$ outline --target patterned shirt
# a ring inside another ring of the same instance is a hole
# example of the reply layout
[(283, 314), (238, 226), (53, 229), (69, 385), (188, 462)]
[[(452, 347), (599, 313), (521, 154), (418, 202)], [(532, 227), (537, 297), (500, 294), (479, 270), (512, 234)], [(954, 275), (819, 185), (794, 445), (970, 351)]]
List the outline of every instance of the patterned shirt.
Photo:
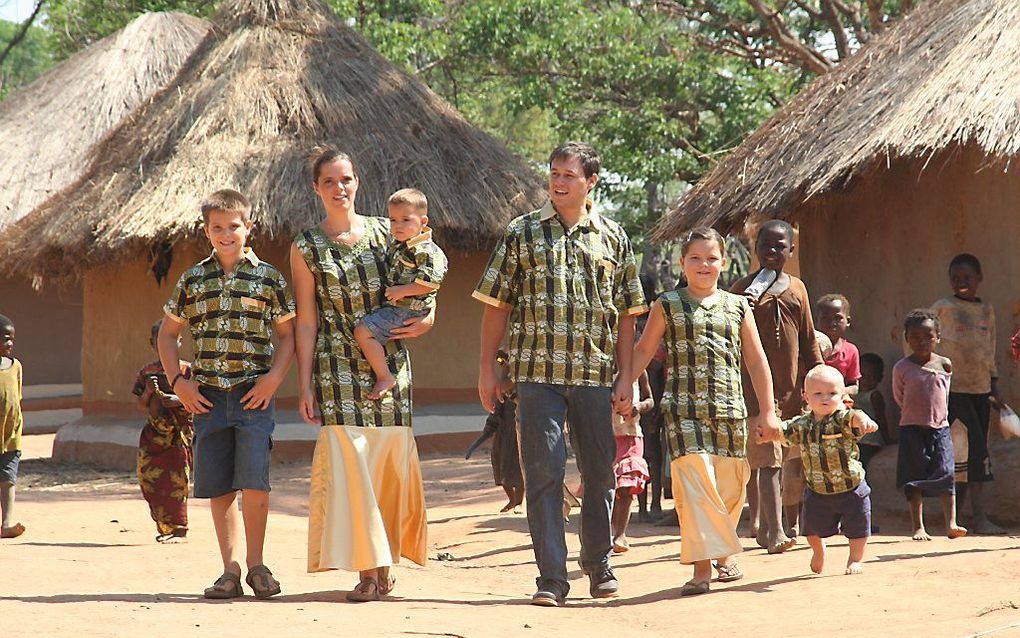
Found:
[(787, 444), (799, 446), (807, 487), (817, 494), (837, 494), (854, 490), (865, 477), (865, 470), (860, 462), (857, 442), (863, 435), (863, 431), (850, 426), (854, 414), (866, 415), (858, 410), (841, 409), (817, 422), (811, 412), (784, 422), (783, 430)]
[(230, 275), (225, 273), (214, 253), (183, 273), (164, 309), (167, 316), (179, 323), (188, 323), (195, 350), (192, 375), (199, 384), (228, 389), (262, 375), (270, 370), (273, 352), (270, 336), (272, 326), (291, 319), (295, 316), (294, 303), (282, 274), (273, 266), (260, 260), (249, 247)]
[(424, 295), (405, 297), (390, 305), (416, 311), (426, 311), (435, 306), (436, 296), (448, 267), (447, 257), (440, 247), (433, 242), (431, 229), (425, 229), (421, 234), (404, 242), (396, 242), (387, 255), (388, 265), (387, 281), (389, 286), (402, 285), (414, 283), (428, 287), (432, 290)]
[(550, 202), (543, 208), (512, 220), (493, 253), (473, 296), (484, 303), (511, 311), (509, 345), (513, 381), (586, 386), (609, 386), (612, 382), (615, 364), (616, 331), (620, 314), (637, 315), (646, 311), (630, 240), (619, 225), (589, 209), (574, 227), (566, 229)]
[(667, 443), (673, 458), (688, 454), (701, 453), (732, 457), (744, 457), (746, 441), (746, 413), (741, 380), (741, 329), (745, 316), (751, 309), (743, 296), (721, 291), (711, 298), (699, 301), (691, 297), (684, 288), (663, 293), (659, 298), (666, 326), (665, 335), (667, 382), (660, 406), (667, 434)]

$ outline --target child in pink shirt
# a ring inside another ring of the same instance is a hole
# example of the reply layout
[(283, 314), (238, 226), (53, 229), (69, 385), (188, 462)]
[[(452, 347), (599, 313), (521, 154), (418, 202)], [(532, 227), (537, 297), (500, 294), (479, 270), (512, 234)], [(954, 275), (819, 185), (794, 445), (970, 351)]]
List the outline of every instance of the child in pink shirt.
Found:
[(845, 339), (845, 334), (850, 325), (850, 302), (843, 294), (827, 294), (816, 301), (815, 313), (817, 329), (826, 335), (832, 342), (832, 350), (824, 359), (825, 364), (837, 369), (842, 374), (848, 395), (856, 395), (861, 374), (859, 361), (860, 357), (858, 348), (852, 343)]

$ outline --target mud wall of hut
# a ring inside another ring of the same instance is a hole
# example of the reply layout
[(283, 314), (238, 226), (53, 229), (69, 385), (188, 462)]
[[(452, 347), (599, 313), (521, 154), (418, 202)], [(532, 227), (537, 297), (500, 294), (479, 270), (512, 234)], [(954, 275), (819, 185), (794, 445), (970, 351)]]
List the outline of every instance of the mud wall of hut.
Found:
[[(158, 286), (143, 258), (91, 269), (85, 274), (84, 293), (83, 332), (90, 337), (82, 343), (83, 397), (85, 414), (127, 415), (137, 413), (131, 390), (136, 370), (155, 356), (148, 343), (151, 324), (162, 315), (162, 307), (183, 270), (209, 253), (203, 245), (189, 245), (175, 249), (170, 275)], [(449, 252), (451, 269), (439, 294), (437, 322), (432, 332), (410, 344), (416, 403), (456, 403), (476, 400), (478, 341), (481, 307), (470, 295), (486, 262), (487, 254)], [(289, 243), (273, 242), (253, 245), (260, 258), (274, 264), (290, 279)], [(292, 407), (297, 393), (295, 364), (278, 395), (280, 408)], [(190, 357), (190, 339), (185, 338), (184, 355)]]
[(1020, 174), (990, 165), (986, 156), (973, 149), (958, 150), (933, 157), (922, 172), (922, 160), (899, 160), (881, 166), (854, 182), (845, 193), (827, 196), (796, 212), (800, 220), (800, 269), (813, 301), (828, 292), (841, 292), (851, 300), (852, 323), (848, 336), (863, 352), (879, 353), (886, 363), (885, 387), (888, 391), (892, 365), (903, 356), (902, 319), (912, 308), (928, 306), (939, 298), (952, 294), (948, 279), (948, 265), (953, 256), (964, 251), (975, 254), (981, 260), (985, 277), (978, 294), (993, 304), (996, 312), (997, 349), (1001, 388), (1013, 405), (1020, 408), (1020, 376), (1009, 358), (1009, 339), (1020, 317)]
[(15, 323), (16, 331), (15, 356), (21, 360), (24, 368), (24, 383), (28, 385), (51, 384), (77, 384), (81, 382), (82, 312), (82, 290), (77, 286), (62, 288), (47, 286), (36, 292), (26, 279), (5, 277), (0, 283), (0, 314), (6, 315)]

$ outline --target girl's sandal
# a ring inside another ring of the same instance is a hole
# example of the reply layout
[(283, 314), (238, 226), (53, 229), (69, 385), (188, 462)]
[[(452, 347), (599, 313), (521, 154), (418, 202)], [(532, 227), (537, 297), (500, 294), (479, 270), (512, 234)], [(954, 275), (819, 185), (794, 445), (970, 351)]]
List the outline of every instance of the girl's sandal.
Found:
[(345, 596), (346, 600), (350, 602), (367, 602), (378, 601), (380, 598), (380, 587), (378, 582), (374, 579), (367, 578), (360, 581), (356, 587)]
[(211, 587), (205, 589), (203, 594), (205, 599), (228, 599), (237, 598), (243, 596), (243, 590), (241, 584), (239, 575), (228, 572), (224, 572), (214, 583)]
[(718, 573), (717, 581), (723, 583), (736, 581), (742, 579), (744, 575), (735, 562), (731, 565), (725, 565), (718, 563), (714, 563), (714, 566)]
[(683, 585), (680, 591), (680, 595), (685, 597), (688, 596), (700, 595), (709, 593), (710, 589), (710, 585), (709, 581), (697, 581), (691, 580)]
[(246, 577), (246, 582), (252, 589), (256, 598), (263, 599), (279, 594), (282, 590), (280, 584), (273, 576), (271, 571), (264, 565), (258, 565), (250, 568)]

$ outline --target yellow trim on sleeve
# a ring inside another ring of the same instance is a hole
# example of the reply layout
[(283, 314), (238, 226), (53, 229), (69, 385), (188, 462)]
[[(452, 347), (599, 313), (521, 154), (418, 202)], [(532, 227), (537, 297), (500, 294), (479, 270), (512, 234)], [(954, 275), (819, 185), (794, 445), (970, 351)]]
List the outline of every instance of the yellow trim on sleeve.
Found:
[(166, 311), (164, 311), (166, 316), (178, 323), (182, 323), (180, 324), (186, 323), (186, 320), (171, 313)]
[(435, 283), (426, 281), (418, 277), (413, 283), (418, 284), (431, 289), (432, 290), (437, 290), (440, 288), (440, 284)]
[(278, 318), (274, 323), (274, 325), (278, 325), (282, 323), (290, 320), (296, 317), (296, 311), (292, 311)]
[(507, 310), (512, 309), (512, 305), (506, 302), (502, 301), (476, 290), (472, 293), (472, 297), (488, 305), (490, 305), (500, 309)]
[(625, 314), (629, 316), (630, 315), (640, 315), (645, 313), (649, 311), (649, 306), (645, 305), (628, 308)]

